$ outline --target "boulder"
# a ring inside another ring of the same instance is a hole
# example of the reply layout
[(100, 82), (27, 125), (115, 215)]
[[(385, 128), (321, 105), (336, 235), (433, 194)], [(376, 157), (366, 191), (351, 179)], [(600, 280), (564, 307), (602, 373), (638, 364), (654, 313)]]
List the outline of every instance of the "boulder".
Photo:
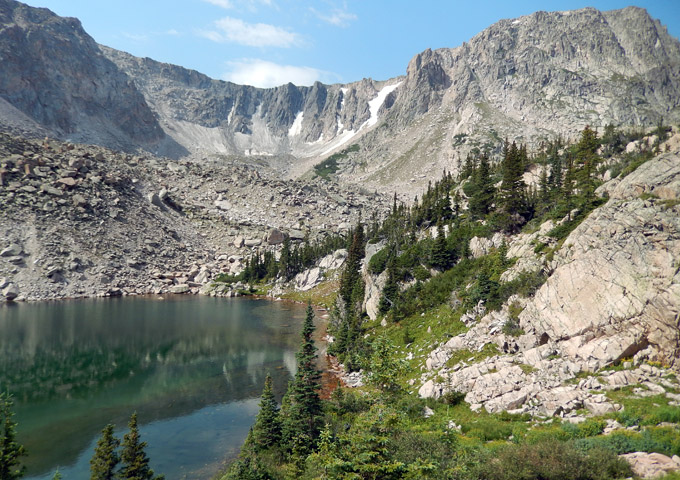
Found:
[(260, 246), (262, 243), (262, 239), (247, 239), (244, 241), (244, 245), (247, 247), (251, 247)]
[(286, 237), (286, 234), (276, 228), (272, 228), (267, 234), (266, 238), (266, 242), (270, 245), (277, 245), (283, 243)]
[(172, 285), (169, 289), (170, 293), (177, 294), (182, 294), (186, 293), (190, 291), (190, 286), (187, 284), (179, 284), (175, 285)]
[(323, 280), (323, 276), (319, 267), (314, 267), (314, 268), (306, 270), (300, 273), (294, 278), (295, 288), (298, 291), (306, 291), (311, 289), (317, 285)]
[(675, 154), (664, 154), (643, 164), (612, 189), (608, 203), (594, 211), (565, 239), (564, 245), (555, 255), (555, 270), (520, 315), (520, 323), (525, 330), (558, 341), (563, 353), (571, 359), (587, 365), (590, 371), (650, 348), (647, 358), (672, 364), (676, 362), (680, 352), (680, 331), (677, 327), (677, 319), (680, 314), (680, 275), (677, 270), (677, 260), (680, 256), (680, 216), (675, 208), (667, 208), (660, 202), (651, 202), (638, 198), (643, 193), (680, 197), (680, 157)]
[(674, 471), (680, 470), (680, 457), (675, 455), (671, 457), (658, 453), (635, 452), (621, 455), (619, 456), (629, 462), (634, 473), (642, 478), (649, 479), (659, 477)]
[(23, 252), (23, 250), (21, 246), (15, 243), (12, 243), (5, 248), (1, 251), (0, 252), (0, 257), (9, 257), (20, 256)]
[(12, 301), (16, 299), (19, 295), (19, 290), (18, 288), (15, 284), (11, 283), (10, 284), (3, 288), (2, 291), (2, 295), (5, 297), (6, 301)]

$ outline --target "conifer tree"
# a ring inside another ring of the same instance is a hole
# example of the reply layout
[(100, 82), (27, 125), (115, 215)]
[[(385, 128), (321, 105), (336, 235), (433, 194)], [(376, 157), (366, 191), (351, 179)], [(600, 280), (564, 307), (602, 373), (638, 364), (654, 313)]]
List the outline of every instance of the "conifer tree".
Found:
[(278, 445), (281, 439), (281, 422), (278, 408), (272, 388), (272, 380), (271, 375), (267, 374), (260, 402), (260, 408), (253, 429), (253, 441), (256, 449), (266, 449)]
[(0, 480), (12, 480), (22, 478), (25, 472), (25, 466), (20, 466), (20, 457), (25, 456), (26, 454), (24, 447), (16, 441), (16, 423), (13, 419), (14, 414), (12, 410), (13, 402), (10, 395), (6, 393), (0, 393)]
[(396, 267), (393, 254), (388, 262), (387, 271), (387, 279), (385, 285), (382, 290), (378, 308), (381, 314), (387, 313), (391, 308), (397, 299), (399, 291), (397, 280), (394, 272)]
[(437, 237), (434, 242), (430, 262), (433, 267), (440, 270), (444, 270), (450, 267), (450, 255), (448, 250), (448, 246), (444, 229), (442, 224), (440, 221), (437, 226)]
[(581, 133), (581, 137), (578, 144), (576, 145), (577, 161), (579, 167), (577, 177), (579, 189), (587, 202), (592, 200), (595, 188), (594, 179), (595, 168), (598, 160), (597, 150), (600, 144), (596, 131), (587, 126)]
[(489, 213), (494, 202), (495, 190), (490, 174), (490, 168), (488, 156), (484, 153), (480, 159), (480, 163), (474, 175), (475, 190), (470, 200), (469, 207), (470, 211), (474, 218), (482, 219)]
[(501, 200), (504, 212), (510, 217), (508, 228), (513, 229), (517, 223), (516, 219), (524, 213), (524, 196), (525, 184), (523, 180), (523, 167), (525, 160), (526, 148), (518, 148), (514, 141), (509, 148), (505, 148), (506, 153), (503, 160), (502, 167), (503, 179), (501, 185)]
[(113, 433), (114, 425), (108, 424), (102, 431), (101, 436), (97, 443), (93, 456), (90, 461), (91, 480), (112, 480), (116, 478), (116, 469), (120, 460), (117, 450), (121, 441), (114, 437)]
[(121, 456), (122, 466), (120, 473), (121, 478), (127, 480), (146, 480), (159, 479), (164, 477), (154, 477), (154, 473), (149, 464), (149, 459), (145, 451), (147, 444), (146, 442), (141, 442), (138, 427), (137, 414), (133, 412), (128, 425), (129, 429), (129, 433), (125, 434), (122, 445), (122, 452)]
[(291, 451), (295, 447), (300, 448), (300, 438), (307, 439), (307, 448), (311, 448), (319, 433), (321, 427), (322, 413), (322, 405), (319, 395), (321, 375), (316, 366), (317, 357), (315, 344), (312, 336), (315, 329), (313, 322), (314, 314), (311, 305), (308, 305), (306, 317), (302, 329), (302, 343), (300, 349), (296, 355), (297, 363), (297, 370), (293, 381), (289, 388), (286, 409), (284, 413), (283, 430), (284, 440)]

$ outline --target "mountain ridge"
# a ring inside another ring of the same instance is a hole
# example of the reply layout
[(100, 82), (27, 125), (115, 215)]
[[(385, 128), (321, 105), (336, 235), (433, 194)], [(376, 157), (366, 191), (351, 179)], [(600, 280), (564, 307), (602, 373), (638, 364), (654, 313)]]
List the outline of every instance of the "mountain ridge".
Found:
[[(10, 105), (2, 123), (11, 124), (13, 107), (37, 123), (32, 125), (17, 112), (15, 120), (31, 130), (45, 129), (60, 138), (128, 150), (141, 149), (165, 157), (202, 159), (223, 155), (239, 157), (243, 162), (264, 161), (289, 178), (299, 177), (330, 155), (355, 144), (359, 146), (342, 154), (334, 175), (342, 182), (361, 183), (371, 188), (417, 192), (431, 176), (445, 169), (456, 171), (467, 154), (477, 148), (496, 153), (505, 137), (533, 144), (558, 136), (574, 136), (586, 125), (650, 126), (663, 118), (669, 123), (680, 119), (680, 43), (643, 9), (635, 7), (602, 12), (592, 8), (563, 12), (538, 12), (515, 19), (500, 20), (458, 47), (425, 50), (411, 58), (404, 75), (381, 81), (365, 79), (353, 83), (301, 87), (290, 84), (264, 89), (215, 80), (195, 70), (137, 57), (95, 43), (76, 19), (63, 19), (44, 9), (36, 10), (11, 0), (0, 1), (0, 55), (10, 68), (0, 88), (0, 99)], [(61, 51), (50, 49), (50, 58), (30, 49), (28, 59), (12, 57), (11, 52), (40, 34), (62, 38)], [(40, 80), (51, 68), (58, 72), (55, 80), (26, 84), (24, 76), (33, 69)], [(92, 58), (95, 68), (89, 71), (81, 66), (83, 58)], [(54, 92), (55, 99), (42, 99), (37, 93)], [(60, 67), (77, 73), (73, 83)], [(83, 88), (90, 81), (95, 87)]]

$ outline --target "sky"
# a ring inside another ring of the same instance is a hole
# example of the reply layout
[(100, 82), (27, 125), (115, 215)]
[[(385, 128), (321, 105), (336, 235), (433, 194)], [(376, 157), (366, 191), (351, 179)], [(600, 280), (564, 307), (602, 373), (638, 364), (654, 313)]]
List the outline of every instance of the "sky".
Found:
[[(97, 42), (135, 55), (194, 69), (214, 78), (261, 87), (271, 87), (291, 82), (297, 85), (310, 85), (317, 80), (326, 83), (346, 83), (368, 78), (384, 80), (405, 74), (410, 58), (428, 48), (456, 47), (502, 18), (514, 18), (541, 10), (569, 10), (592, 6), (601, 10), (622, 8), (632, 3), (619, 0), (467, 0), (252, 0), (26, 0), (30, 6), (45, 7), (62, 16), (77, 17), (85, 29)], [(637, 0), (636, 5), (647, 9), (653, 18), (658, 18), (674, 37), (680, 37), (680, 0)]]

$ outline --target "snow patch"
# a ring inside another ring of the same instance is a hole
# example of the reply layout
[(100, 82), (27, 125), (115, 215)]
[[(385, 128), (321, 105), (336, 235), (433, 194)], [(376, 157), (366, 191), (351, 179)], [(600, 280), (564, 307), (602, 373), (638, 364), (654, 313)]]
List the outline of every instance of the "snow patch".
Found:
[(292, 125), (289, 130), (288, 134), (289, 138), (300, 134), (301, 133), (303, 117), (303, 111), (299, 111), (296, 115), (296, 116)]
[(403, 82), (399, 82), (395, 84), (383, 87), (378, 93), (378, 95), (372, 100), (368, 102), (369, 106), (370, 116), (369, 118), (360, 129), (364, 127), (364, 126), (369, 127), (376, 124), (378, 120), (378, 112), (380, 108), (384, 102), (387, 96), (399, 86)]
[(330, 147), (320, 154), (323, 156), (327, 154), (344, 144), (348, 142), (353, 136), (354, 138), (355, 133), (359, 133), (352, 130), (347, 130), (342, 133), (333, 140), (329, 146)]
[(348, 88), (341, 88), (342, 95), (340, 109), (341, 112), (344, 108), (345, 102), (345, 98), (347, 94), (348, 90)]

